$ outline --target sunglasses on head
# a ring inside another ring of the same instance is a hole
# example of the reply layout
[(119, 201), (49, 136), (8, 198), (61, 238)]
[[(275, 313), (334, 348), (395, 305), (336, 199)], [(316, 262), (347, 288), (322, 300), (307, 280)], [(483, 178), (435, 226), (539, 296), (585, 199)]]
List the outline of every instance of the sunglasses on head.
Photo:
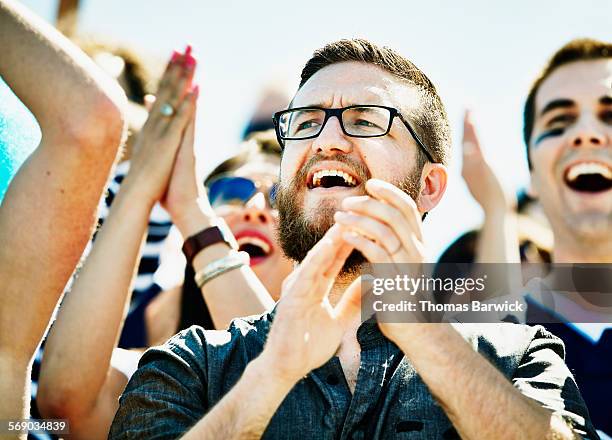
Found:
[(268, 184), (243, 177), (233, 177), (229, 176), (219, 178), (214, 180), (207, 185), (210, 204), (214, 207), (224, 205), (244, 205), (258, 192), (262, 192), (266, 198), (270, 207), (274, 207), (276, 197), (277, 183)]

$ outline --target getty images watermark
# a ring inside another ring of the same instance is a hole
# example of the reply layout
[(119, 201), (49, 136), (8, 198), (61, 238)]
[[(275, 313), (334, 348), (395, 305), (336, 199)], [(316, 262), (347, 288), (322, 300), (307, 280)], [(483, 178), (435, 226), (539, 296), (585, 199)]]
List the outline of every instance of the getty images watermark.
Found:
[(612, 265), (592, 264), (446, 264), (369, 264), (362, 273), (362, 317), (364, 321), (375, 315), (377, 320), (383, 322), (464, 322), (479, 323), (502, 322), (542, 323), (565, 322), (612, 322)]

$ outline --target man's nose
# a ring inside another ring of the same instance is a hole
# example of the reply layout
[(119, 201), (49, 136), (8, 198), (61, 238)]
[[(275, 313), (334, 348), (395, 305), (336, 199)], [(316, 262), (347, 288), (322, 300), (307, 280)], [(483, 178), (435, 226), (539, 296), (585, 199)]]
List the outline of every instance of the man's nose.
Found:
[(597, 126), (597, 122), (588, 120), (580, 123), (575, 129), (574, 133), (572, 133), (570, 140), (570, 145), (573, 147), (602, 147), (611, 141), (610, 140), (601, 128)]
[(317, 138), (315, 138), (312, 144), (312, 149), (314, 154), (320, 153), (333, 154), (337, 154), (338, 152), (347, 153), (351, 152), (352, 148), (352, 141), (343, 133), (339, 119), (335, 116), (329, 118)]

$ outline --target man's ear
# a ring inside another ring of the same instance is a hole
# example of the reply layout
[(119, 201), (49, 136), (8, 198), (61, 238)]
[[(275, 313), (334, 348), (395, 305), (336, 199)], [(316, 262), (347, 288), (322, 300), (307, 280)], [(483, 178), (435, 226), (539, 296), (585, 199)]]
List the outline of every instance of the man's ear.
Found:
[(418, 207), (421, 213), (426, 213), (433, 209), (440, 201), (446, 190), (448, 178), (448, 173), (447, 169), (444, 165), (437, 163), (426, 163), (422, 171), (422, 185), (420, 195), (419, 193)]

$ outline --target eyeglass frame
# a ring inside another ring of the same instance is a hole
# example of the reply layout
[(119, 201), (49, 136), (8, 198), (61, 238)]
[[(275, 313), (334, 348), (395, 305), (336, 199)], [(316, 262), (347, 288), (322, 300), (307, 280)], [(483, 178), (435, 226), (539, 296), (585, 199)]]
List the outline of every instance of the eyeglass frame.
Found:
[[(284, 150), (286, 140), (301, 140), (314, 139), (320, 135), (329, 119), (334, 116), (338, 119), (342, 131), (346, 136), (358, 138), (368, 138), (381, 137), (388, 134), (395, 118), (398, 117), (406, 127), (417, 144), (425, 154), (428, 160), (432, 163), (436, 163), (432, 156), (411, 125), (396, 108), (379, 105), (364, 104), (360, 105), (354, 105), (338, 108), (325, 108), (313, 106), (291, 108), (274, 113), (272, 118), (278, 142), (282, 150)], [(381, 108), (390, 112), (389, 123), (387, 128), (384, 133), (373, 135), (355, 135), (347, 133), (342, 120), (342, 115), (344, 111), (354, 108), (362, 108), (360, 107), (377, 108)], [(325, 117), (317, 134), (299, 138), (287, 138), (282, 136), (280, 130), (280, 118), (283, 114), (292, 112), (297, 110), (320, 110), (325, 113)]]

